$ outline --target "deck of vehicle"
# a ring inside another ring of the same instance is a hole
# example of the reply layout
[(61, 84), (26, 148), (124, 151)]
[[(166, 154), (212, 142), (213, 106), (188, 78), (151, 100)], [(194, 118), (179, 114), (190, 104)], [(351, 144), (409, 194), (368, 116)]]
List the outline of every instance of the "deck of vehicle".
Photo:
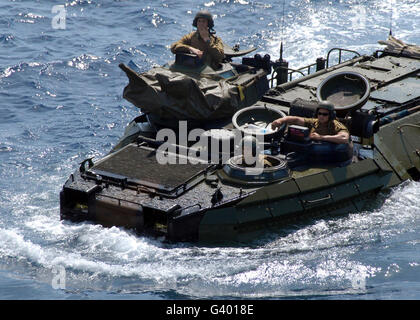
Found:
[[(174, 147), (176, 164), (160, 165), (156, 155), (163, 142), (156, 139), (156, 132), (150, 127), (149, 118), (144, 114), (133, 120), (117, 147), (104, 158), (94, 162), (88, 158), (67, 180), (60, 195), (61, 218), (76, 221), (90, 220), (109, 226), (120, 226), (134, 229), (141, 234), (164, 236), (167, 240), (178, 241), (224, 242), (251, 239), (268, 230), (276, 229), (298, 219), (327, 214), (339, 214), (362, 211), (380, 191), (397, 185), (406, 180), (420, 180), (420, 59), (405, 52), (385, 51), (377, 51), (372, 55), (360, 55), (333, 66), (325, 66), (317, 71), (272, 87), (253, 106), (275, 109), (286, 114), (311, 116), (311, 103), (316, 104), (320, 96), (319, 87), (334, 75), (359, 75), (368, 82), (369, 92), (361, 105), (350, 109), (337, 110), (337, 117), (349, 127), (354, 147), (354, 155), (349, 163), (324, 163), (308, 161), (282, 169), (288, 172), (273, 180), (246, 180), (231, 175), (224, 168), (226, 164), (187, 159), (188, 153), (195, 147), (194, 143), (182, 143), (179, 139)], [(284, 137), (275, 137), (266, 142), (267, 152), (287, 165), (289, 157), (282, 150), (285, 144)], [(332, 99), (345, 99), (356, 92), (337, 86), (326, 93)], [(224, 134), (235, 129), (231, 121), (222, 120), (211, 124), (207, 129), (225, 129)], [(228, 152), (228, 158), (233, 155), (233, 149)], [(349, 76), (345, 79), (351, 82), (353, 78)]]

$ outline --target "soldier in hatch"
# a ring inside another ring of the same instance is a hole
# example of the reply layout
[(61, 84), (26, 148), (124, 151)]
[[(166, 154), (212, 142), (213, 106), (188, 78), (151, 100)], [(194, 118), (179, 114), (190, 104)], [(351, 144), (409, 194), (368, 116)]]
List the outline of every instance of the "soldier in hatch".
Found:
[(274, 130), (281, 127), (283, 123), (298, 125), (307, 127), (311, 129), (310, 134), (310, 138), (315, 141), (323, 141), (338, 144), (349, 144), (350, 140), (349, 132), (345, 125), (335, 119), (334, 105), (327, 101), (321, 101), (318, 106), (315, 113), (316, 118), (306, 118), (295, 116), (287, 116), (276, 120), (272, 122), (271, 127)]
[(214, 22), (211, 14), (207, 11), (199, 11), (196, 15), (193, 21), (193, 26), (197, 28), (197, 30), (183, 37), (178, 41), (171, 45), (171, 49), (172, 53), (191, 53), (196, 55), (201, 59), (203, 59), (205, 63), (209, 65), (214, 69), (218, 68), (224, 57), (223, 41), (215, 35), (215, 31), (213, 30)]
[(272, 167), (272, 163), (268, 160), (266, 155), (260, 153), (259, 147), (257, 138), (255, 136), (247, 135), (241, 140), (240, 144), (242, 148), (242, 156), (241, 165), (245, 167), (254, 167), (265, 168)]

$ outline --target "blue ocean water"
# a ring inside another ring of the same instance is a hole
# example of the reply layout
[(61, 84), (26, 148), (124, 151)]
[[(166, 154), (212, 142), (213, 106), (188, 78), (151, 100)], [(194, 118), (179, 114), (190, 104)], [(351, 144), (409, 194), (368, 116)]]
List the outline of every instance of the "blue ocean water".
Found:
[(196, 11), (205, 8), (214, 14), (217, 34), (228, 44), (240, 44), (241, 48), (257, 47), (259, 52), (278, 58), (280, 41), (285, 44), (284, 56), (294, 68), (311, 63), (334, 47), (346, 47), (367, 55), (382, 47), (376, 41), (386, 39), (390, 29), (396, 37), (408, 43), (420, 44), (420, 2), (416, 0), (345, 0), (335, 1), (313, 0), (261, 1), (241, 0), (159, 0), (133, 1), (90, 0), (58, 1), (0, 0), (0, 299), (333, 299), (420, 299), (420, 182), (408, 182), (379, 196), (379, 207), (372, 206), (372, 210), (336, 218), (319, 219), (238, 247), (204, 247), (189, 243), (167, 244), (158, 239), (144, 238), (121, 228), (105, 228), (89, 223), (73, 223), (59, 220), (59, 192), (65, 181), (84, 158), (104, 156), (120, 138), (128, 122), (138, 115), (138, 110), (122, 98), (122, 91), (128, 80), (117, 64), (135, 60), (144, 71), (171, 59), (170, 44), (192, 29), (191, 22)]

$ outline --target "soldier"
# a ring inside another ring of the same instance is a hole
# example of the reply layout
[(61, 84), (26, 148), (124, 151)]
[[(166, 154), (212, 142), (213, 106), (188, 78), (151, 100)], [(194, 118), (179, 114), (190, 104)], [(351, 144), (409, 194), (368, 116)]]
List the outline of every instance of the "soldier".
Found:
[(272, 167), (272, 163), (268, 160), (266, 155), (258, 153), (260, 152), (256, 136), (247, 135), (241, 140), (240, 144), (242, 148), (242, 166), (247, 167), (259, 167), (263, 168)]
[(315, 113), (316, 118), (306, 118), (295, 116), (287, 116), (276, 120), (272, 122), (271, 127), (274, 130), (281, 127), (283, 123), (305, 126), (311, 129), (310, 133), (310, 137), (312, 140), (329, 142), (339, 144), (348, 144), (350, 141), (349, 137), (350, 137), (348, 129), (342, 123), (335, 119), (335, 113), (333, 104), (327, 101), (321, 101), (318, 106)]
[(183, 37), (178, 41), (171, 45), (171, 49), (172, 53), (189, 53), (196, 54), (200, 59), (203, 58), (205, 63), (209, 65), (214, 69), (218, 68), (224, 57), (223, 41), (215, 35), (215, 31), (213, 30), (214, 22), (211, 14), (207, 11), (199, 11), (196, 15), (193, 21), (193, 26), (197, 28), (197, 30)]

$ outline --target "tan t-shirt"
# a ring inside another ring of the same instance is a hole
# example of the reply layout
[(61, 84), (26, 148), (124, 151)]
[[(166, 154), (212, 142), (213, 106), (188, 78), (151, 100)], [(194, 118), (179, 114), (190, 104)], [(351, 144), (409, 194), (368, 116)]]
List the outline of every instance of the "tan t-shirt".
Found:
[(330, 121), (324, 125), (320, 124), (318, 119), (314, 118), (304, 118), (304, 126), (305, 126), (311, 129), (310, 133), (315, 132), (321, 135), (335, 135), (339, 133), (340, 131), (344, 131), (349, 132), (346, 126), (340, 122), (336, 120)]

